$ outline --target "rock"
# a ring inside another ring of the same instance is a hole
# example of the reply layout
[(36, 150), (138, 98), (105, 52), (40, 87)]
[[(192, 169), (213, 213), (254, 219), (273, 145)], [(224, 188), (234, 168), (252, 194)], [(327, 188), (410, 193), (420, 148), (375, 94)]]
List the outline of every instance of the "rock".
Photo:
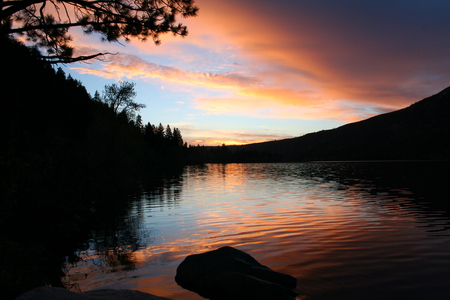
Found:
[(247, 253), (231, 247), (223, 247), (216, 250), (204, 253), (189, 256), (178, 266), (175, 280), (183, 288), (196, 292), (201, 296), (213, 300), (227, 300), (231, 299), (238, 300), (294, 300), (297, 294), (294, 289), (297, 283), (294, 277), (274, 271), (267, 267), (262, 265)]
[(63, 288), (53, 287), (39, 287), (23, 294), (16, 298), (16, 300), (171, 300), (168, 298), (160, 297), (150, 294), (133, 290), (111, 290), (113, 289), (96, 290), (80, 293), (69, 291)]

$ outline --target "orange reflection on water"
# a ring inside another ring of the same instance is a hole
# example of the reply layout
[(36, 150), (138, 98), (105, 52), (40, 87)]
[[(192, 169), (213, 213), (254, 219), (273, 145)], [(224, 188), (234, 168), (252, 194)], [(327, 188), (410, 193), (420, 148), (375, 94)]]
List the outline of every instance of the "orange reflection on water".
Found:
[(153, 277), (139, 278), (135, 280), (134, 284), (138, 287), (140, 291), (148, 293), (159, 296), (163, 296), (171, 299), (175, 299), (196, 300), (204, 299), (195, 293), (190, 291), (185, 290), (176, 285), (173, 284), (173, 276), (169, 275), (162, 275), (164, 276)]
[(288, 164), (229, 164), (187, 167), (179, 196), (181, 200), (175, 205), (163, 205), (157, 201), (140, 204), (146, 207), (141, 210), (142, 226), (153, 236), (150, 242), (132, 253), (136, 270), (127, 271), (123, 276), (109, 276), (104, 273), (78, 281), (85, 289), (100, 288), (132, 288), (175, 299), (202, 299), (192, 293), (181, 289), (174, 281), (176, 268), (186, 256), (211, 250), (227, 245), (243, 250), (274, 270), (289, 274), (298, 278), (300, 293), (319, 296), (326, 292), (330, 295), (365, 290), (370, 291), (377, 286), (383, 286), (387, 280), (405, 285), (403, 281), (412, 276), (421, 276), (419, 268), (427, 269), (422, 258), (425, 246), (421, 241), (428, 239), (426, 231), (417, 226), (422, 223), (419, 205), (410, 199), (411, 193), (407, 190), (377, 191), (372, 184), (361, 180), (356, 184), (344, 186), (336, 179), (324, 179), (308, 169), (301, 172)]

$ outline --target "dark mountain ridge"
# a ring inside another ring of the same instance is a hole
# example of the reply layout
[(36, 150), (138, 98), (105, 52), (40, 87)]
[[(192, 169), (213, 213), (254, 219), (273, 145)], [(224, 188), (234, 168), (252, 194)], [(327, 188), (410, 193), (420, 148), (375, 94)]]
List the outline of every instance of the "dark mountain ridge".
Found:
[(265, 151), (272, 153), (281, 161), (342, 160), (450, 160), (450, 86), (442, 91), (402, 109), (372, 117), (364, 120), (344, 125), (334, 129), (321, 131), (290, 139), (230, 147), (232, 151), (240, 150)]

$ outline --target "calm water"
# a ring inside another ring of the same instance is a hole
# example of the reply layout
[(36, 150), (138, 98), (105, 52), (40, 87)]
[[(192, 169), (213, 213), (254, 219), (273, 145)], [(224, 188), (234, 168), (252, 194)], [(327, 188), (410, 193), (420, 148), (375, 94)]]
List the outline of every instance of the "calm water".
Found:
[(369, 162), (337, 163), (256, 164), (216, 164), (186, 167), (183, 174), (167, 181), (164, 187), (144, 193), (131, 204), (126, 217), (93, 230), (88, 250), (79, 251), (80, 262), (66, 265), (66, 282), (75, 290), (85, 291), (100, 288), (135, 289), (174, 299), (204, 299), (194, 293), (179, 288), (174, 281), (176, 268), (187, 255), (206, 251), (229, 245), (245, 251), (270, 268), (296, 277), (301, 299), (450, 299), (450, 220), (448, 212), (449, 163), (399, 162)]

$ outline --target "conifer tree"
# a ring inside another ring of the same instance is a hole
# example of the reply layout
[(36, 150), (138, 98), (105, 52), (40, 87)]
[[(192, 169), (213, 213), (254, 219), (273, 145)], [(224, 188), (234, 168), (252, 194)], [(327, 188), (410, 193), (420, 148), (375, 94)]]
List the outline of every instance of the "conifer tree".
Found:
[(160, 145), (164, 142), (164, 130), (165, 132), (164, 126), (160, 123), (155, 129), (155, 138), (156, 142)]
[(174, 128), (173, 131), (173, 143), (175, 146), (179, 146), (179, 147), (183, 146), (183, 141), (182, 137), (181, 132), (178, 128)]
[(138, 114), (136, 117), (135, 124), (135, 125), (141, 132), (143, 129), (142, 119), (141, 115)]
[(171, 142), (173, 139), (173, 135), (170, 125), (167, 125), (165, 129), (164, 138), (169, 142)]

